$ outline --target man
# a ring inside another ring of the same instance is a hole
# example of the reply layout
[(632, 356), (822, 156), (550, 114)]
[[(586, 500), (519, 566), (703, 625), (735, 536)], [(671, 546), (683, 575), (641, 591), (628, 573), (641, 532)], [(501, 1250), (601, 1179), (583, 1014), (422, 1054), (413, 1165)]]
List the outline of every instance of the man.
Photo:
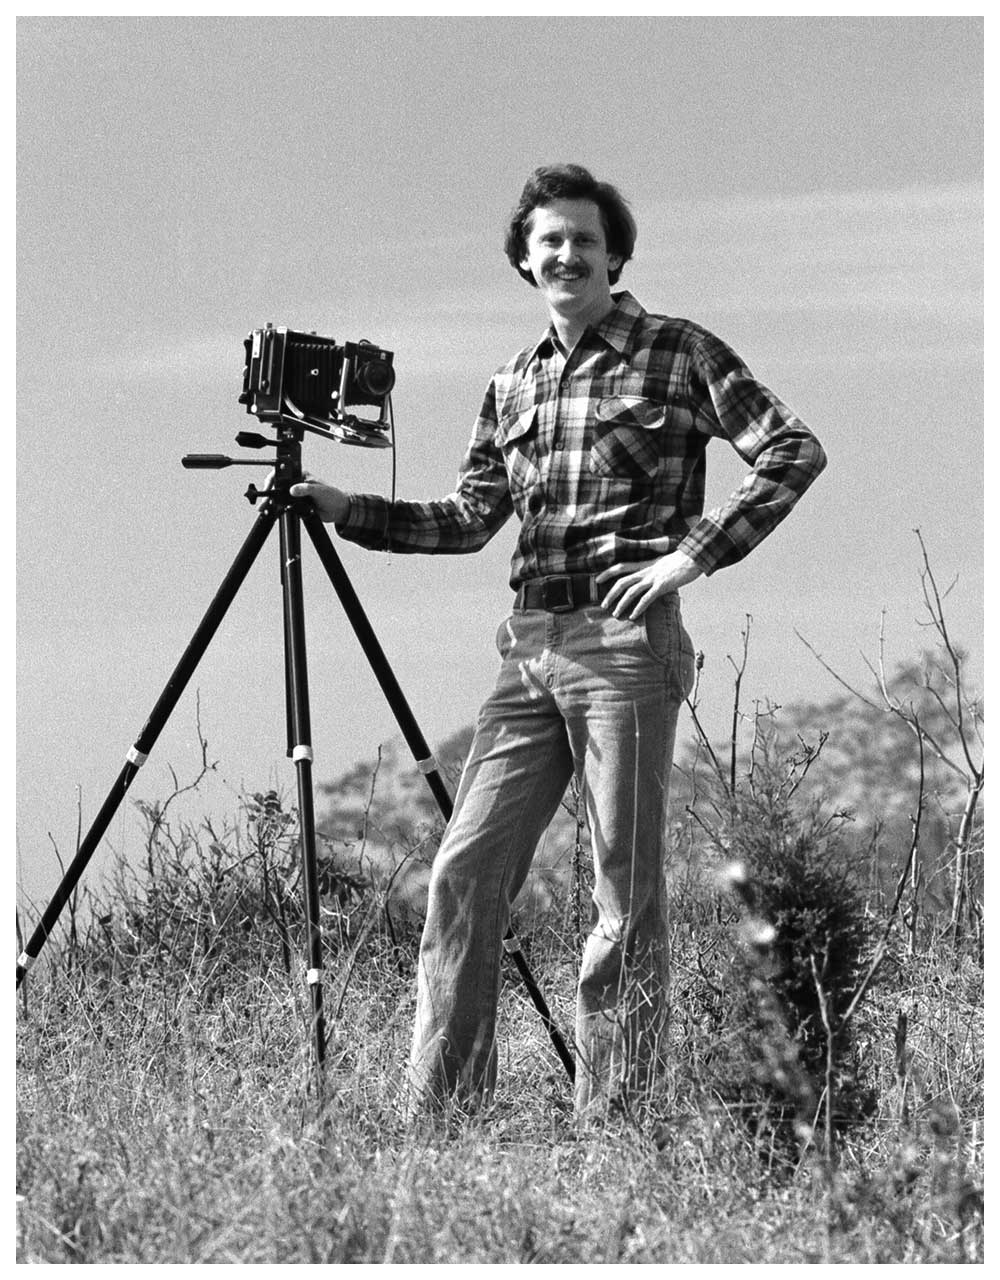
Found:
[[(663, 878), (665, 808), (679, 707), (692, 686), (694, 654), (680, 617), (678, 589), (742, 558), (778, 524), (826, 463), (822, 449), (808, 429), (753, 377), (725, 343), (692, 322), (647, 314), (629, 293), (611, 291), (634, 248), (635, 223), (621, 194), (577, 165), (540, 168), (528, 180), (507, 232), (506, 256), (547, 303), (550, 329), (493, 375), (454, 492), (439, 503), (396, 502), (343, 492), (312, 480), (292, 487), (348, 540), (401, 552), (456, 553), (479, 550), (514, 512), (522, 523), (512, 564), (513, 612), (497, 633), (502, 665), (495, 690), (481, 711), (452, 816), (433, 867), (418, 969), (418, 1005), (409, 1076), (418, 1105), (489, 1098), (496, 1076), (495, 1026), (503, 934), (535, 849), (574, 772), (582, 783), (595, 864), (594, 923), (585, 946), (577, 994), (575, 1109), (582, 1119), (647, 1101), (665, 1050), (668, 953)], [(729, 441), (753, 471), (720, 509), (703, 515), (705, 447), (714, 435)]]

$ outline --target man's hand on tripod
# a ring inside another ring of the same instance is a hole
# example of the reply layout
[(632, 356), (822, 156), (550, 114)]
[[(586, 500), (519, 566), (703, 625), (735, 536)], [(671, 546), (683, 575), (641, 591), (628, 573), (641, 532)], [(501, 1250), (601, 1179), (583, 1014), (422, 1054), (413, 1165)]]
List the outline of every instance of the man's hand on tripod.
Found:
[(303, 480), (291, 486), (288, 493), (294, 498), (306, 498), (312, 501), (318, 514), (322, 521), (338, 523), (346, 519), (350, 506), (350, 500), (344, 492), (307, 475)]

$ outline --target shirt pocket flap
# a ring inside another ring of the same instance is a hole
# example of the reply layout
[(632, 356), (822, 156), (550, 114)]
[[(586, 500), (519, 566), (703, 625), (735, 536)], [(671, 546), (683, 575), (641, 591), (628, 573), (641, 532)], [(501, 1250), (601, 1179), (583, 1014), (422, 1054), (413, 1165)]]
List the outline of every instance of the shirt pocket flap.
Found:
[(607, 397), (598, 401), (595, 408), (595, 417), (598, 421), (619, 426), (639, 427), (653, 429), (663, 426), (667, 411), (663, 404), (640, 397), (624, 396)]
[(537, 405), (532, 405), (527, 408), (504, 410), (499, 419), (497, 430), (497, 442), (501, 448), (505, 447), (528, 435), (534, 427), (537, 414)]

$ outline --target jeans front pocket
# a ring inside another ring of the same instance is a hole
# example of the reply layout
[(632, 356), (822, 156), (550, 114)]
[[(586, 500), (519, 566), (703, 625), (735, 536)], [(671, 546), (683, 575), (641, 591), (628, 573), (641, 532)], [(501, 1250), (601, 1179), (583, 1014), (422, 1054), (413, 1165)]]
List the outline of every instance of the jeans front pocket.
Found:
[(695, 655), (693, 645), (681, 619), (679, 597), (674, 593), (656, 601), (646, 610), (643, 619), (646, 646), (654, 658), (664, 666), (672, 695), (680, 702), (687, 698), (693, 688), (695, 673)]
[(502, 660), (506, 659), (516, 641), (514, 629), (514, 616), (512, 615), (504, 620), (497, 629), (495, 640), (496, 648)]

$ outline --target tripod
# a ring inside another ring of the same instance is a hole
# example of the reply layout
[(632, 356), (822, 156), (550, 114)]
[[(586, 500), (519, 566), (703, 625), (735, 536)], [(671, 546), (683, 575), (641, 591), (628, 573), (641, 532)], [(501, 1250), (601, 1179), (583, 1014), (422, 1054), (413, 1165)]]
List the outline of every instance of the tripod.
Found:
[[(452, 800), (429, 749), (324, 526), (311, 502), (291, 498), (289, 488), (304, 477), (301, 465), (301, 442), (308, 425), (282, 418), (277, 441), (241, 433), (238, 442), (255, 446), (277, 444), (272, 484), (262, 492), (251, 485), (245, 494), (253, 505), (261, 497), (264, 503), (247, 537), (130, 751), (122, 768), (53, 897), (17, 961), (17, 987), (38, 956), (135, 777), (147, 757), (275, 524), (279, 525), (284, 633), (284, 655), (288, 753), (296, 768), (306, 932), (307, 985), (309, 989), (313, 1059), (317, 1073), (322, 1073), (327, 1039), (323, 1007), (323, 959), (312, 779), (312, 752), (301, 558), (303, 525), (327, 573), (408, 746), (446, 821), (452, 814)], [(571, 1081), (574, 1076), (574, 1061), (533, 978), (516, 936), (509, 930), (503, 941)], [(186, 468), (214, 468), (260, 461), (219, 455), (189, 455), (182, 460)]]

